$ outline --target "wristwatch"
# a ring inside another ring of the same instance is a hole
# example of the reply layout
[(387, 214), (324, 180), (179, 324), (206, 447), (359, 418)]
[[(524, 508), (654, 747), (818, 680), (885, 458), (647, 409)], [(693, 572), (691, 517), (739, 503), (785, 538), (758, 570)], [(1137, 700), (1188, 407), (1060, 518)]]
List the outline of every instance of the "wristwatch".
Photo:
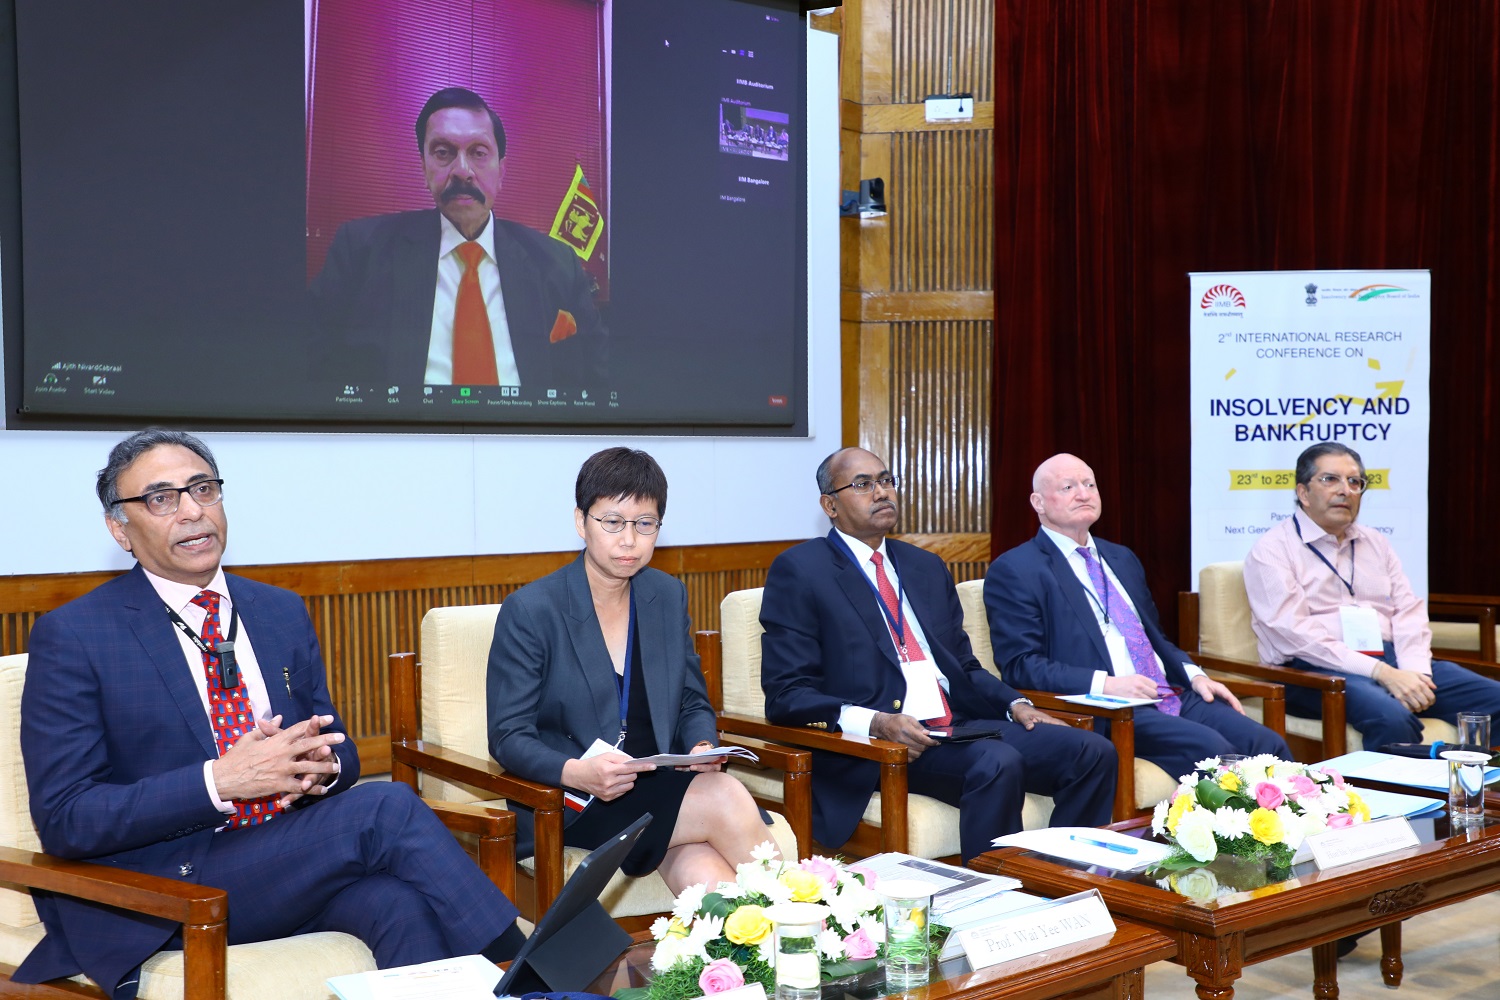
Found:
[(1011, 702), (1007, 710), (1007, 717), (1009, 721), (1016, 722), (1013, 712), (1014, 707), (1019, 704), (1033, 705), (1033, 703), (1029, 698), (1022, 697), (1016, 699)]

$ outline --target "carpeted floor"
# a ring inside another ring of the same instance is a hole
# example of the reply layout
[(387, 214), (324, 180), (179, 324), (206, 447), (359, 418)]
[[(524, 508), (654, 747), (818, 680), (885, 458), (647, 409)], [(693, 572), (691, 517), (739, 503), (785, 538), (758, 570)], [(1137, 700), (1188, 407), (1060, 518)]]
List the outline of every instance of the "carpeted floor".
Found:
[[(1381, 980), (1379, 935), (1375, 933), (1362, 938), (1356, 951), (1339, 962), (1340, 1000), (1379, 998), (1418, 1000), (1500, 1000), (1500, 893), (1494, 893), (1406, 920), (1403, 932), (1404, 980), (1399, 990), (1388, 990)], [(1235, 1000), (1311, 1000), (1312, 954), (1306, 951), (1248, 967), (1236, 985)], [(1145, 996), (1151, 1000), (1191, 1000), (1195, 998), (1194, 983), (1176, 963), (1159, 963), (1147, 968)]]

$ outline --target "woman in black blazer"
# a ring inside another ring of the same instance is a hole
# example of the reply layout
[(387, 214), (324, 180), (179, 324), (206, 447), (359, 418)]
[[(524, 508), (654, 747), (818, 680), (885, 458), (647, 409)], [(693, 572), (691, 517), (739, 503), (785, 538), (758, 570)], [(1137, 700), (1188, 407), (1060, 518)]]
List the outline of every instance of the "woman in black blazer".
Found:
[[(649, 811), (654, 819), (621, 868), (631, 876), (659, 870), (674, 895), (689, 885), (734, 880), (735, 865), (751, 860), (751, 850), (771, 836), (745, 786), (722, 770), (722, 760), (662, 771), (632, 759), (715, 747), (718, 729), (692, 642), (685, 587), (670, 575), (648, 568), (666, 505), (667, 482), (658, 464), (647, 453), (617, 446), (591, 456), (582, 466), (575, 487), (575, 524), (585, 549), (573, 563), (519, 590), (502, 604), (490, 653), (487, 686), (490, 752), (503, 767), (525, 778), (561, 786), (569, 792), (564, 841), (571, 846), (594, 848)], [(596, 742), (612, 749), (589, 755)]]

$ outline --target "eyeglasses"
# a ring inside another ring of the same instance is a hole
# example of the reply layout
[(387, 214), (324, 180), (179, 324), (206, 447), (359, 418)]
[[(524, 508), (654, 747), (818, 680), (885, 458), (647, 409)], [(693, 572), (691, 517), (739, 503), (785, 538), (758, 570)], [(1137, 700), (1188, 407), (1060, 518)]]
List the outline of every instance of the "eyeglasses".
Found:
[(189, 494), (199, 507), (207, 507), (219, 504), (223, 498), (222, 486), (225, 481), (221, 478), (197, 480), (185, 487), (169, 487), (149, 492), (140, 496), (120, 499), (113, 502), (112, 506), (127, 503), (142, 503), (150, 514), (157, 516), (166, 516), (176, 513), (179, 509), (182, 494)]
[(1329, 473), (1325, 473), (1314, 477), (1314, 481), (1324, 488), (1333, 488), (1340, 484), (1346, 483), (1349, 492), (1356, 494), (1362, 493), (1368, 485), (1368, 479), (1359, 476), (1345, 477)]
[(627, 519), (614, 514), (601, 517), (586, 515), (600, 523), (604, 530), (611, 533), (620, 533), (627, 524), (634, 526), (637, 533), (643, 535), (653, 535), (658, 531), (663, 523), (660, 519), (648, 516), (635, 519)]
[(868, 479), (860, 480), (827, 492), (825, 495), (832, 496), (845, 490), (851, 490), (857, 495), (866, 495), (872, 492), (877, 485), (888, 491), (895, 491), (899, 486), (899, 476), (885, 476), (877, 479)]

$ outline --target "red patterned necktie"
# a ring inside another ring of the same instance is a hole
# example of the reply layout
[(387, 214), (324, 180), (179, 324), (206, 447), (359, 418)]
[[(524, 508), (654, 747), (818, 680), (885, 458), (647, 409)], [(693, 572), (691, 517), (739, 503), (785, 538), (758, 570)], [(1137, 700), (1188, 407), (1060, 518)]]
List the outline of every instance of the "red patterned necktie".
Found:
[(465, 265), (456, 296), (453, 336), (453, 383), (460, 385), (495, 385), (499, 382), (491, 326), (478, 275), (479, 263), (484, 259), (484, 250), (477, 242), (469, 241), (459, 245), (455, 251)]
[(1086, 546), (1080, 546), (1076, 549), (1081, 555), (1096, 590), (1124, 639), (1131, 662), (1137, 672), (1156, 683), (1159, 700), (1157, 708), (1164, 713), (1175, 716), (1180, 714), (1181, 700), (1169, 685), (1139, 618), (1106, 575), (1101, 564)]
[[(225, 754), (241, 737), (255, 728), (256, 724), (242, 669), (237, 686), (225, 689), (220, 674), (220, 658), (216, 653), (202, 653), (210, 708), (210, 717), (220, 755)], [(236, 801), (236, 815), (227, 826), (233, 828), (259, 824), (281, 812), (278, 794), (258, 798)], [(220, 595), (211, 591), (202, 591), (190, 601), (206, 611), (206, 617), (199, 635), (205, 645), (216, 651), (225, 638), (220, 627)]]
[[(887, 622), (902, 662), (912, 662), (926, 660), (926, 654), (918, 643), (904, 614), (904, 610), (897, 594), (883, 568), (884, 557), (879, 551), (872, 553), (871, 560), (874, 566), (878, 592), (889, 613)], [(938, 691), (943, 708), (942, 716), (923, 721), (934, 726), (947, 726), (952, 724), (952, 715), (948, 700), (939, 682)], [(892, 621), (899, 622), (899, 631), (891, 625)]]

